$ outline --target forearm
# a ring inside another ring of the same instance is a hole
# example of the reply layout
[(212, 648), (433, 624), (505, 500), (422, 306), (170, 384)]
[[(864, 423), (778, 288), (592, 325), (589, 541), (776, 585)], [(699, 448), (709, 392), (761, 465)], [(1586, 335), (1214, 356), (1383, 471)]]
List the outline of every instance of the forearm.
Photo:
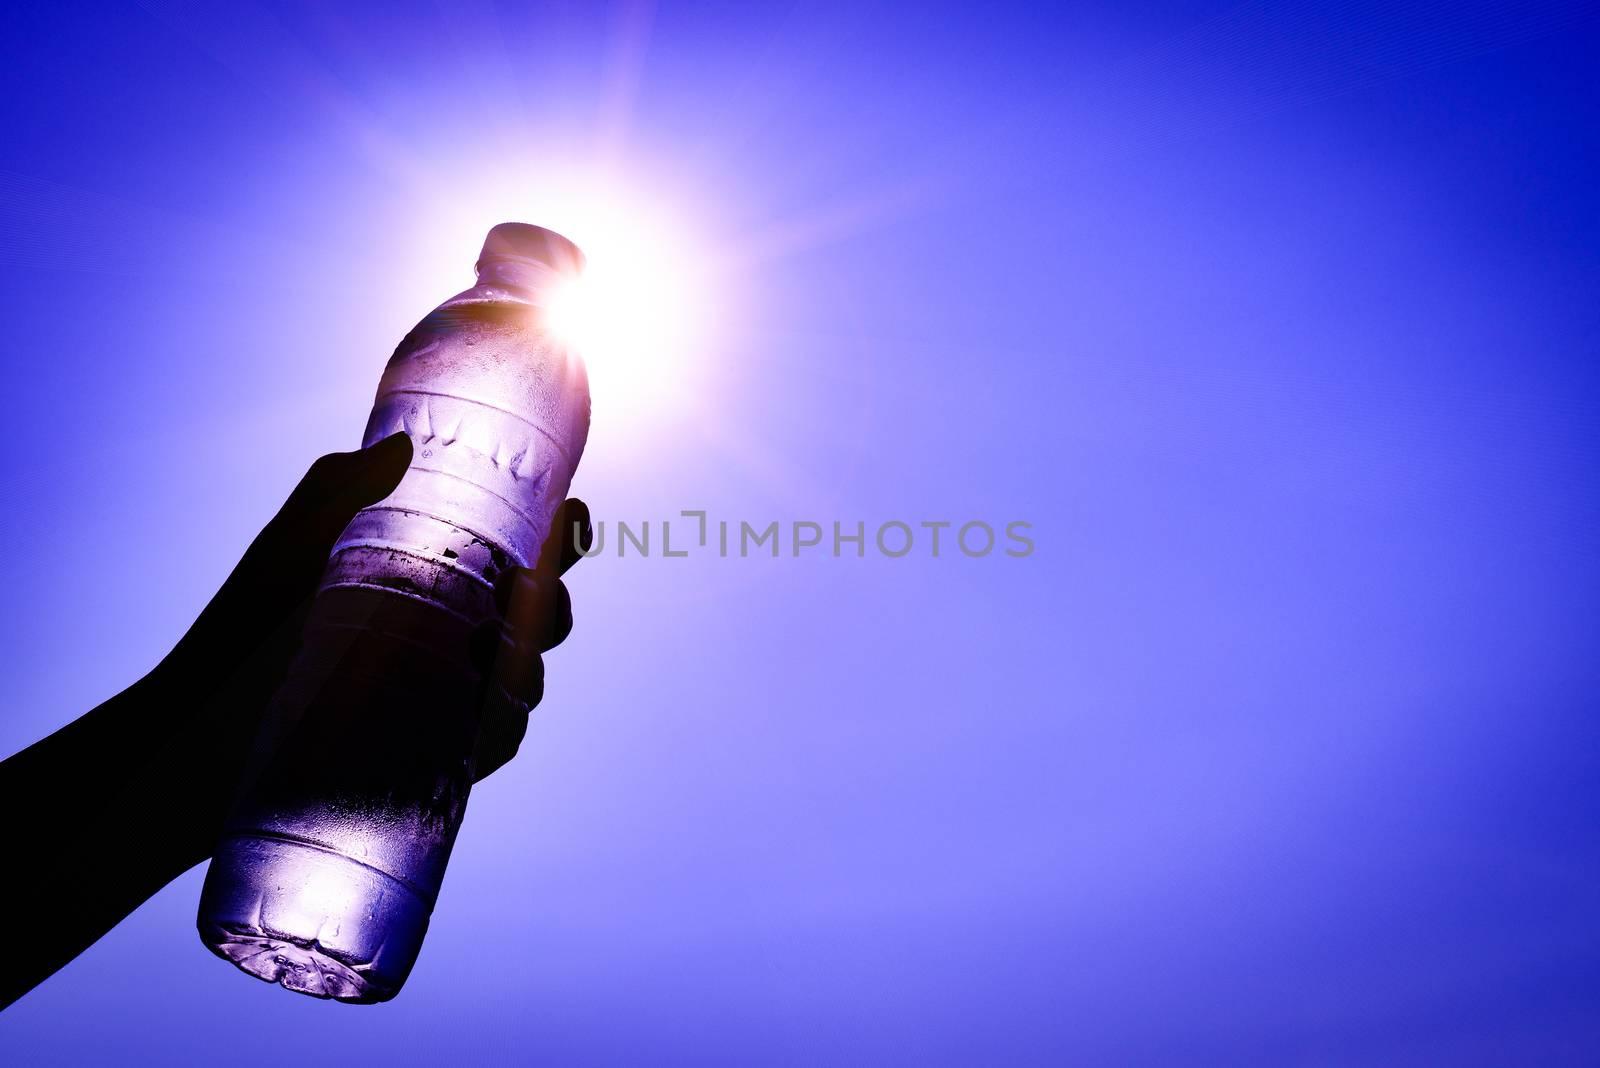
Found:
[(270, 697), (281, 681), (297, 645), (304, 614), (336, 538), (358, 511), (391, 493), (409, 466), (412, 445), (403, 432), (359, 452), (332, 454), (316, 462), (175, 648), (149, 676), (55, 733), (0, 764), (0, 819), (5, 820), (11, 869), (0, 874), (0, 912), (8, 921), (5, 967), (0, 968), (0, 1006), (8, 1004), (81, 952), (167, 883), (210, 855)]
[(229, 789), (220, 769), (196, 763), (198, 747), (193, 710), (177, 706), (158, 671), (46, 738), (0, 764), (0, 798), (9, 825), (10, 872), (0, 883), (0, 913), (8, 917), (7, 966), (0, 970), (0, 1006), (10, 1003), (87, 948), (168, 882), (209, 855)]

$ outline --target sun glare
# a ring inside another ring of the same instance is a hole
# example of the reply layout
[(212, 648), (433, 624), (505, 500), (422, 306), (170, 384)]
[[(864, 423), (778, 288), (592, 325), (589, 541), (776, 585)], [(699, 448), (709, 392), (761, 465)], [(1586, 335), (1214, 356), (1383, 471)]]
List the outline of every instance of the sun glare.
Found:
[[(562, 181), (543, 175), (527, 186), (477, 190), (437, 212), (434, 242), (442, 249), (480, 241), (491, 225), (505, 221), (529, 222), (558, 231), (581, 247), (588, 261), (582, 278), (554, 295), (550, 308), (558, 332), (582, 355), (589, 373), (596, 429), (613, 441), (643, 426), (679, 420), (689, 415), (697, 394), (695, 382), (709, 341), (708, 262), (692, 228), (674, 208), (610, 183), (571, 176)], [(435, 263), (455, 265), (458, 278), (462, 252), (441, 253)]]
[(686, 242), (643, 223), (620, 217), (566, 232), (584, 251), (588, 261), (583, 276), (556, 293), (549, 308), (556, 330), (581, 353), (587, 365), (597, 402), (645, 402), (675, 388), (675, 378), (685, 372), (684, 362), (692, 358), (702, 297), (696, 290), (696, 270)]

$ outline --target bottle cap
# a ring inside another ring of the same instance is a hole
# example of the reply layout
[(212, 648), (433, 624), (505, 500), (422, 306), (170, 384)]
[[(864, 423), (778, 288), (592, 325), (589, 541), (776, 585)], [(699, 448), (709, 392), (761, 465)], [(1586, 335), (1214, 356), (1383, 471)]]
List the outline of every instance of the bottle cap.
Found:
[(479, 272), (491, 261), (519, 260), (529, 262), (567, 274), (575, 275), (581, 273), (585, 264), (585, 255), (572, 241), (549, 229), (525, 223), (508, 222), (496, 225), (488, 232), (477, 266)]

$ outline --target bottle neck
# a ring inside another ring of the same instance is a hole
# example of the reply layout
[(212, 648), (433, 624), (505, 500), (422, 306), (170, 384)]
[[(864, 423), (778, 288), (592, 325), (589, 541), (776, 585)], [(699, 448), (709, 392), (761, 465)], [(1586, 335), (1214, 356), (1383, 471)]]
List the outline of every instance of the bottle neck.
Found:
[(512, 291), (522, 300), (535, 305), (545, 305), (557, 290), (570, 279), (567, 274), (549, 266), (526, 258), (513, 256), (486, 256), (477, 262), (476, 271), (479, 285)]

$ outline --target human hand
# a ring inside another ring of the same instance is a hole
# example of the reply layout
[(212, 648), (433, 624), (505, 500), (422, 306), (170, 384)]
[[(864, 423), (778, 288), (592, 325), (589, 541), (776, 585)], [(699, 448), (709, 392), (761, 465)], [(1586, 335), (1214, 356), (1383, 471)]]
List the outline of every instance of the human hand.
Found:
[[(357, 512), (389, 495), (406, 472), (413, 450), (406, 434), (397, 434), (357, 452), (329, 454), (317, 460), (171, 653), (152, 674), (167, 706), (185, 718), (180, 731), (193, 751), (189, 766), (209, 784), (208, 797), (219, 807), (227, 806), (270, 699), (283, 681), (300, 643), (301, 630), (333, 545)], [(571, 596), (561, 578), (591, 541), (589, 511), (581, 501), (569, 500), (560, 508), (536, 566), (505, 571), (495, 586), (496, 616), (477, 629), (469, 654), (483, 681), (478, 703), (483, 711), (474, 763), (475, 782), (499, 768), (516, 753), (530, 712), (543, 695), (543, 654), (564, 640), (572, 628)]]
[[(25, 919), (12, 934), (0, 978), (0, 1007), (4, 1007), (86, 948), (166, 883), (211, 854), (271, 698), (286, 676), (332, 547), (357, 512), (392, 493), (411, 462), (411, 441), (399, 433), (358, 452), (331, 454), (316, 461), (170, 654), (145, 678), (49, 736), (0, 763), (0, 812), (10, 813), (7, 849), (28, 878), (0, 880), (0, 913)], [(560, 578), (590, 542), (588, 509), (578, 500), (565, 502), (536, 567), (508, 572), (496, 588), (496, 617), (479, 628), (469, 651), (483, 683), (479, 699), (483, 712), (474, 767), (479, 780), (513, 757), (543, 690), (543, 653), (561, 642), (572, 629), (571, 598)]]

